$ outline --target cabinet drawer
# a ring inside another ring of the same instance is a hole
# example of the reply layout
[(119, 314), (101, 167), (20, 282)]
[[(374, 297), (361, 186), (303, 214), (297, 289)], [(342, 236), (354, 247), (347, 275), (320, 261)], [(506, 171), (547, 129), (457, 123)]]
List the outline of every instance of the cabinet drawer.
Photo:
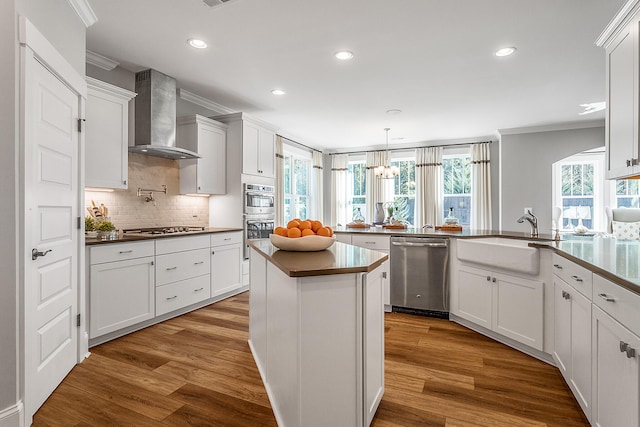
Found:
[(158, 286), (203, 275), (210, 273), (210, 260), (209, 249), (199, 249), (197, 250), (161, 255), (156, 256), (156, 285)]
[(145, 241), (143, 242), (121, 243), (107, 244), (96, 246), (92, 246), (90, 249), (90, 263), (91, 265), (109, 262), (119, 261), (151, 256), (152, 258), (154, 255), (154, 241)]
[(594, 273), (593, 286), (593, 303), (629, 329), (637, 335), (640, 335), (640, 295), (634, 293)]
[(351, 240), (352, 245), (363, 247), (370, 249), (379, 250), (383, 250), (388, 251), (390, 248), (390, 240), (389, 236), (367, 235), (353, 234)]
[(592, 299), (593, 279), (593, 273), (589, 270), (556, 254), (553, 254), (553, 272), (559, 277), (569, 284), (582, 294), (591, 300)]
[(175, 237), (161, 238), (156, 240), (156, 255), (179, 252), (198, 249), (209, 248), (209, 237), (206, 233), (201, 235), (193, 236)]
[(164, 314), (210, 298), (210, 275), (206, 275), (197, 277), (157, 287), (156, 290), (156, 316)]
[(242, 242), (242, 232), (231, 232), (229, 233), (215, 233), (210, 235), (210, 243), (211, 247), (223, 245), (233, 244)]

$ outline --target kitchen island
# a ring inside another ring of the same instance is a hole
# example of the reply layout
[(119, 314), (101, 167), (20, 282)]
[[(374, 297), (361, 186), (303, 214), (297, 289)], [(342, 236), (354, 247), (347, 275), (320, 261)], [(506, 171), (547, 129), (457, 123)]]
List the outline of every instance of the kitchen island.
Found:
[(369, 426), (384, 393), (384, 352), (383, 273), (381, 267), (388, 256), (384, 253), (337, 242), (327, 250), (315, 252), (291, 252), (278, 250), (267, 240), (251, 241), (250, 265), (251, 271), (250, 320), (250, 346), (270, 400), (278, 425), (283, 426)]

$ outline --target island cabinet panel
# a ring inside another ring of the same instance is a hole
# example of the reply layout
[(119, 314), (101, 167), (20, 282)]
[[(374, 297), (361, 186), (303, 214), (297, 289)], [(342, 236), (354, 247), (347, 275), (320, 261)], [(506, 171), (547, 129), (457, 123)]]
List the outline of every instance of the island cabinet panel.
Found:
[(368, 426), (373, 418), (384, 392), (384, 316), (382, 301), (384, 296), (382, 271), (381, 266), (368, 273), (351, 273), (302, 277), (290, 277), (252, 248), (250, 259), (251, 267), (250, 324), (250, 346), (262, 377), (279, 426)]

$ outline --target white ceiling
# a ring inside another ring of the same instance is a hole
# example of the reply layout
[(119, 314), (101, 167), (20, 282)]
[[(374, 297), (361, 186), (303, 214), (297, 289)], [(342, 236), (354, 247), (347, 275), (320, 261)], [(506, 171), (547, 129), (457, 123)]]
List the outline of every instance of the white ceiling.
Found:
[[(605, 54), (594, 42), (624, 1), (614, 0), (236, 0), (211, 8), (199, 0), (88, 0), (99, 20), (87, 31), (87, 49), (113, 59), (132, 72), (152, 67), (177, 79), (179, 87), (237, 111), (242, 111), (277, 126), (280, 134), (310, 146), (336, 151), (384, 144), (384, 127), (390, 127), (390, 146), (469, 138), (481, 139), (496, 135), (497, 130), (604, 118), (603, 112), (581, 116), (579, 104), (605, 101)], [(204, 38), (210, 45), (207, 50), (194, 50), (185, 41), (192, 37)], [(332, 54), (339, 49), (350, 49), (356, 56), (350, 61), (337, 61)], [(516, 54), (498, 59), (493, 52), (504, 46), (517, 46)], [(273, 88), (283, 88), (288, 94), (278, 97), (270, 94)], [(385, 113), (390, 109), (400, 109), (403, 113), (392, 116)]]

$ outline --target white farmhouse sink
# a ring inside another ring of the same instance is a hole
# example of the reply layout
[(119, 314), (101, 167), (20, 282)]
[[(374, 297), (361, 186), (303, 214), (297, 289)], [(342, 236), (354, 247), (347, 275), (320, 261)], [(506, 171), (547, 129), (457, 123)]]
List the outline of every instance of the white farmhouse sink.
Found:
[(489, 238), (467, 239), (457, 239), (457, 258), (462, 261), (483, 265), (488, 267), (533, 275), (537, 275), (539, 271), (539, 254), (537, 248), (528, 247), (528, 241), (523, 240), (495, 237)]

